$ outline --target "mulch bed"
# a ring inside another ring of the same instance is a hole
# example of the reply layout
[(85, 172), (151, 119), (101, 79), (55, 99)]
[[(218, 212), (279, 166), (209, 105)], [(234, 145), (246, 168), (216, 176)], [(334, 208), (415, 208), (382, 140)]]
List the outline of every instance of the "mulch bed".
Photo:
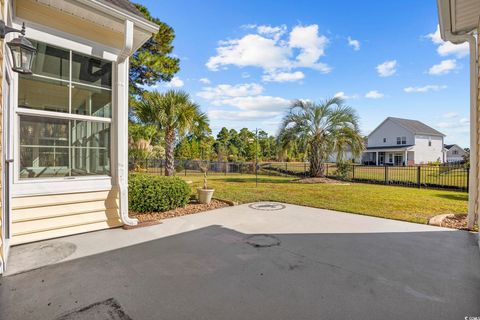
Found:
[[(446, 217), (442, 222), (441, 226), (444, 227), (457, 229), (464, 230), (468, 230), (467, 227), (467, 215), (463, 215), (457, 214), (452, 217)], [(478, 230), (478, 226), (475, 226), (474, 229)]]
[(311, 184), (331, 184), (344, 185), (348, 185), (350, 184), (342, 181), (327, 178), (323, 178), (319, 177), (317, 178), (305, 178), (291, 181), (293, 182), (291, 183)]
[(188, 204), (184, 207), (171, 210), (163, 212), (159, 212), (141, 213), (130, 211), (128, 216), (138, 219), (140, 223), (156, 221), (159, 221), (164, 219), (177, 217), (197, 213), (207, 211), (214, 209), (230, 206), (231, 205), (221, 200), (213, 199), (209, 205), (203, 204), (193, 201)]

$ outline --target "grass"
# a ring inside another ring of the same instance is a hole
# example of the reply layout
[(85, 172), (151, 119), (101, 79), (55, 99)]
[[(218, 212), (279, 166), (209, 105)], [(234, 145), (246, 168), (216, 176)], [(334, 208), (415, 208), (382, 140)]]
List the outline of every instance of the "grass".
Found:
[[(274, 177), (260, 176), (258, 187), (255, 186), (255, 175), (229, 175), (225, 176), (211, 175), (208, 181), (208, 185), (216, 190), (214, 196), (221, 199), (225, 199), (241, 203), (245, 203), (268, 200), (308, 206), (386, 218), (426, 224), (432, 216), (448, 213), (467, 214), (467, 207), (468, 193), (460, 192), (402, 187), (354, 183), (347, 185), (321, 184), (305, 184), (291, 183), (294, 178), (286, 177)], [(192, 192), (202, 185), (202, 175), (192, 175), (182, 176), (183, 179), (192, 181)]]

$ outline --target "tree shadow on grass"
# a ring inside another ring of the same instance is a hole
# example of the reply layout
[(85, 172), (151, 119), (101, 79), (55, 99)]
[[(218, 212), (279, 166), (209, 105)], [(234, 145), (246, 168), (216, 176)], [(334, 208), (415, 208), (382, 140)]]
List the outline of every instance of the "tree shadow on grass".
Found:
[(468, 193), (464, 193), (466, 194), (436, 194), (435, 196), (446, 199), (450, 200), (461, 201), (468, 201)]
[[(221, 180), (225, 182), (248, 183), (255, 183), (256, 181), (255, 177), (250, 177), (246, 178), (236, 177), (234, 178), (226, 178)], [(292, 180), (288, 179), (280, 179), (266, 178), (262, 178), (258, 177), (258, 183), (276, 183), (281, 184), (290, 183), (293, 179)]]

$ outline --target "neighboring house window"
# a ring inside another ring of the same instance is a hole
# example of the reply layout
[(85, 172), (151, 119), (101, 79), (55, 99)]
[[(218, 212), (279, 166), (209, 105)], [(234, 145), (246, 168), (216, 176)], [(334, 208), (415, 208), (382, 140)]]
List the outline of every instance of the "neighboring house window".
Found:
[(397, 137), (397, 145), (400, 145), (401, 143), (401, 137)]
[(458, 150), (453, 150), (453, 155), (458, 155)]
[(430, 139), (428, 142), (428, 146), (431, 147), (432, 146), (432, 142)]
[(397, 137), (397, 145), (406, 145), (406, 137)]
[(389, 163), (392, 163), (393, 161), (393, 154), (390, 153), (389, 156)]
[(19, 75), (18, 104), (19, 126), (20, 179), (101, 175), (110, 175), (110, 132), (112, 108), (112, 63), (64, 49), (38, 42), (33, 42), (37, 49), (32, 75)]
[(383, 142), (386, 143), (387, 141), (387, 139), (385, 138), (383, 138)]

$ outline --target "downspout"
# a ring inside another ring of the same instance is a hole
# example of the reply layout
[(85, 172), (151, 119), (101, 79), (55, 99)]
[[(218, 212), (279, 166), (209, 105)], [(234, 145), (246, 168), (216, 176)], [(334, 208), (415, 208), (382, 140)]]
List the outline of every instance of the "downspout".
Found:
[[(127, 116), (129, 100), (129, 82), (129, 58), (133, 53), (133, 41), (134, 23), (126, 19), (125, 24), (125, 37), (124, 45), (117, 59), (117, 81), (119, 81), (119, 97), (122, 93), (121, 102), (125, 108), (122, 108), (122, 115), (119, 111), (117, 114), (117, 141), (125, 146), (128, 140), (128, 116)], [(137, 219), (129, 217), (128, 202), (128, 150), (123, 147), (119, 149), (125, 152), (117, 152), (117, 175), (119, 190), (119, 210), (122, 223), (126, 225), (135, 225), (139, 224)], [(124, 130), (118, 130), (118, 128), (124, 128)]]
[(475, 217), (478, 210), (478, 203), (479, 187), (478, 182), (480, 178), (478, 167), (478, 160), (479, 156), (478, 151), (479, 136), (478, 127), (477, 87), (478, 78), (477, 71), (477, 42), (475, 37), (471, 34), (456, 35), (445, 29), (445, 34), (446, 38), (453, 43), (457, 44), (465, 42), (469, 42), (470, 56), (470, 160), (469, 183), (469, 194), (467, 224), (467, 228), (472, 229), (475, 222)]

